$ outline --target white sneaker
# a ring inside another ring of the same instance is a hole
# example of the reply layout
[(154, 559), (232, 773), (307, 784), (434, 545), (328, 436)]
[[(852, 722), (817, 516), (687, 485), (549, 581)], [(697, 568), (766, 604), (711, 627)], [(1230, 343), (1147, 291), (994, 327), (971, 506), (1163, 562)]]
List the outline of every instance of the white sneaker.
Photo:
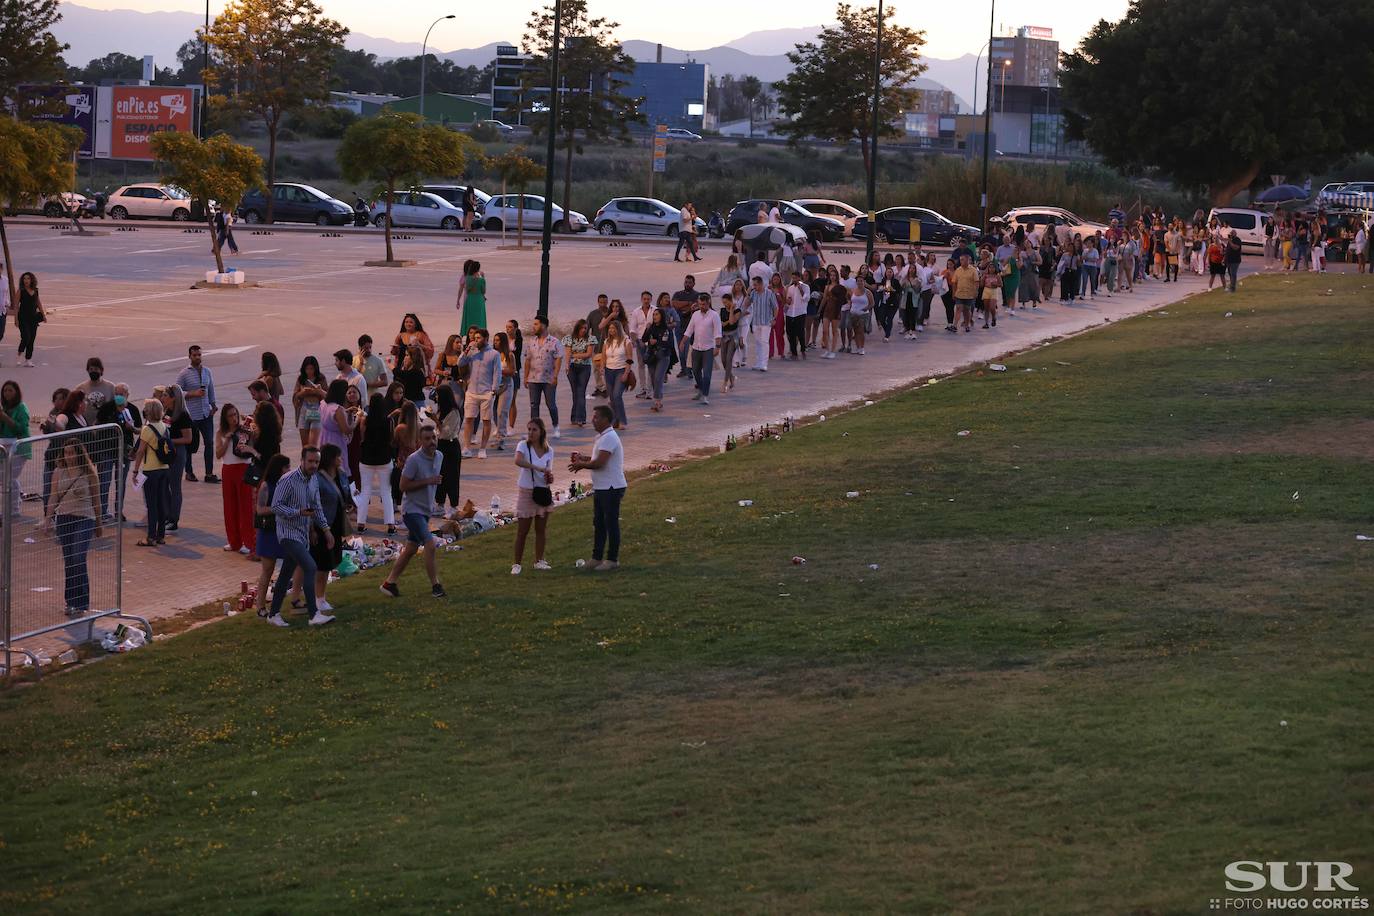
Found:
[(239, 553), (246, 556), (250, 554), (251, 552), (247, 546), (243, 546), (239, 549)]
[(334, 610), (333, 606), (328, 601), (320, 598), (316, 603), (317, 607), (317, 612), (325, 612)]
[(856, 350), (857, 355), (866, 355), (866, 352), (864, 348), (860, 348)]
[(283, 619), (280, 613), (269, 615), (266, 619), (269, 624), (279, 627), (289, 628), (290, 624)]
[(561, 432), (558, 426), (554, 426), (552, 433), (552, 439), (561, 439)]
[(538, 570), (547, 571), (552, 569), (551, 564), (544, 560), (540, 560), (536, 562), (534, 569)]
[(512, 565), (511, 570), (511, 576), (519, 576), (522, 572), (522, 568), (521, 564), (517, 563)]
[(701, 400), (702, 396), (700, 391), (695, 391), (691, 399), (695, 401), (697, 400)]
[(709, 406), (709, 399), (703, 397), (699, 400), (702, 405)]
[(478, 449), (477, 456), (478, 459), (485, 459), (488, 457), (486, 448)]
[(475, 457), (475, 453), (470, 449), (465, 449), (461, 451), (461, 457), (465, 459), (470, 459)]
[(310, 626), (322, 626), (334, 622), (335, 618), (331, 616), (318, 612), (310, 618), (308, 622)]

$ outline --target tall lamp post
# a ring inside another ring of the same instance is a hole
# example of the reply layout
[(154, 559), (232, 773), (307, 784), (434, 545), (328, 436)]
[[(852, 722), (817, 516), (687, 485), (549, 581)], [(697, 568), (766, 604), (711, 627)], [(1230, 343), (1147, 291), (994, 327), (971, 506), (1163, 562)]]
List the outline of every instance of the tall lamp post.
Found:
[(877, 232), (876, 217), (876, 172), (878, 165), (878, 137), (880, 121), (879, 113), (881, 78), (882, 33), (883, 15), (883, 0), (878, 0), (874, 66), (872, 124), (870, 150), (870, 165), (868, 179), (868, 198), (869, 228), (866, 244), (867, 261), (871, 261)]
[(200, 103), (200, 128), (199, 136), (202, 141), (207, 137), (206, 118), (208, 112), (206, 95), (208, 86), (205, 77), (205, 73), (209, 68), (208, 37), (210, 26), (210, 7), (209, 0), (206, 0), (205, 9), (205, 23), (202, 38), (202, 63)]
[(547, 128), (546, 169), (544, 193), (544, 206), (541, 248), (540, 288), (537, 315), (547, 323), (550, 286), (550, 261), (553, 214), (552, 206), (555, 142), (558, 126), (560, 102), (559, 81), (559, 58), (561, 47), (561, 0), (554, 0), (553, 8), (554, 24), (550, 50), (549, 117)]
[(990, 17), (988, 51), (986, 88), (985, 117), (983, 147), (982, 186), (979, 229), (980, 233), (986, 230), (988, 211), (988, 192), (991, 116), (993, 57), (993, 50), (991, 46), (995, 25), (995, 0), (990, 0)]
[(423, 123), (425, 99), (425, 84), (428, 37), (434, 26), (441, 21), (455, 19), (456, 14), (448, 14), (435, 20), (426, 31), (422, 47), (420, 70), (420, 81), (419, 112)]

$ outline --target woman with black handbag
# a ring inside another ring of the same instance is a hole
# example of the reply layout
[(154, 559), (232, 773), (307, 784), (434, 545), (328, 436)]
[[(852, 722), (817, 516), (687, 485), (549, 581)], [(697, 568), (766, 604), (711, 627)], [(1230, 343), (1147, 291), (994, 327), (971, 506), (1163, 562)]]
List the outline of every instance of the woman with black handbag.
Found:
[(527, 425), (527, 437), (517, 445), (515, 463), (520, 470), (518, 480), (518, 496), (516, 510), (518, 524), (514, 550), (514, 563), (511, 570), (512, 576), (521, 574), (525, 543), (532, 523), (535, 529), (535, 570), (548, 570), (553, 567), (544, 559), (547, 517), (553, 502), (551, 488), (554, 478), (552, 470), (554, 450), (548, 445), (546, 429), (542, 419), (534, 418)]
[(240, 413), (235, 405), (227, 403), (222, 406), (215, 441), (215, 454), (223, 466), (221, 483), (223, 511), (227, 542), (222, 549), (243, 554), (255, 560), (254, 485), (247, 482), (249, 468), (261, 457), (253, 446), (254, 435), (242, 421)]

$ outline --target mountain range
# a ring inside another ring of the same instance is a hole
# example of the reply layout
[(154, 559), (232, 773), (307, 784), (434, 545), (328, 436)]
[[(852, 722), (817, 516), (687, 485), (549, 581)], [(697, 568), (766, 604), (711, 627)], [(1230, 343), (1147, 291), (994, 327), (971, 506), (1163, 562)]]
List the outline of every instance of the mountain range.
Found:
[[(129, 10), (99, 10), (72, 3), (62, 3), (63, 18), (52, 29), (57, 38), (71, 47), (64, 55), (69, 64), (80, 65), (116, 50), (138, 57), (152, 53), (158, 66), (175, 66), (175, 51), (203, 25), (203, 15), (190, 12), (141, 12)], [(767, 83), (781, 80), (792, 70), (785, 54), (797, 44), (812, 40), (821, 29), (821, 25), (751, 32), (720, 46), (695, 51), (662, 46), (662, 59), (666, 62), (694, 61), (708, 64), (713, 75), (752, 75)], [(963, 111), (972, 110), (967, 101), (973, 95), (974, 55), (951, 59), (926, 58), (928, 69), (918, 84), (924, 88), (948, 88), (954, 91)], [(349, 48), (366, 50), (383, 59), (420, 54), (421, 44), (351, 32), (345, 41)], [(432, 52), (461, 66), (485, 66), (494, 59), (497, 42), (478, 47)], [(622, 43), (627, 53), (638, 61), (654, 61), (658, 52), (657, 42), (630, 40)]]

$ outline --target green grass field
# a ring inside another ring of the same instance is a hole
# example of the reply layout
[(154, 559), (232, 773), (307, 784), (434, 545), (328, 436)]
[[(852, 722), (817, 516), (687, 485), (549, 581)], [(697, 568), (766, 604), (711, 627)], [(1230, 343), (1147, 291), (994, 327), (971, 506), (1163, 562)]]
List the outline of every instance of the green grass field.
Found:
[(484, 536), (443, 559), (449, 600), (381, 598), (373, 572), (331, 590), (340, 621), (325, 631), (275, 629), (243, 616), (0, 696), (0, 911), (281, 913), (493, 911), (1112, 913), (1202, 913), (1224, 890), (1223, 866), (1236, 859), (1349, 861), (1366, 889), (1374, 862), (1367, 815), (1374, 802), (1370, 596), (1374, 591), (1374, 513), (1373, 296), (1358, 277), (1266, 277), (1007, 360), (1008, 372), (973, 372), (633, 485), (625, 503), (626, 569), (605, 577), (572, 569), (590, 546), (590, 505), (558, 511), (551, 523), (552, 574), (509, 577), (511, 531)]

